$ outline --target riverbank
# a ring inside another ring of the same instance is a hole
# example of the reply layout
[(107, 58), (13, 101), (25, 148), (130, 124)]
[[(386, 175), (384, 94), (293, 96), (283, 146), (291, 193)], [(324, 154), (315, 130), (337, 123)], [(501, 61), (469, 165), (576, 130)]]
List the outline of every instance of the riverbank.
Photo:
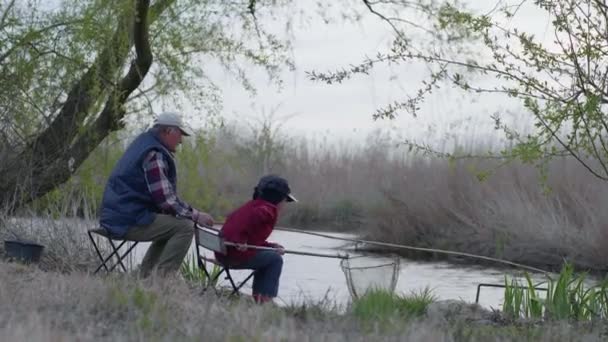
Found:
[(450, 316), (447, 311), (437, 310), (409, 317), (399, 310), (379, 314), (370, 305), (356, 311), (348, 307), (342, 314), (328, 303), (309, 303), (295, 307), (259, 306), (246, 299), (236, 300), (219, 297), (210, 292), (201, 295), (200, 288), (189, 285), (181, 279), (156, 280), (140, 280), (128, 277), (94, 277), (77, 271), (67, 274), (41, 271), (39, 267), (0, 262), (2, 281), (0, 288), (0, 334), (5, 341), (92, 340), (131, 341), (135, 340), (180, 341), (188, 340), (223, 341), (259, 340), (264, 341), (367, 341), (372, 340), (401, 341), (405, 340), (438, 341), (478, 340), (483, 341), (569, 341), (574, 340), (601, 341), (605, 327), (600, 324), (592, 326), (578, 326), (562, 322), (541, 325), (533, 324), (498, 324), (490, 322), (473, 322), (464, 317)]
[[(45, 246), (39, 267), (45, 270), (67, 273), (93, 271), (97, 266), (97, 258), (85, 231), (94, 227), (96, 222), (90, 220), (72, 219), (55, 220), (50, 218), (32, 217), (6, 219), (4, 223), (23, 238), (33, 240)], [(505, 275), (512, 277), (522, 277), (521, 270), (492, 267), (439, 261), (426, 262), (409, 259), (401, 259), (399, 277), (396, 286), (397, 293), (408, 293), (430, 287), (435, 295), (443, 300), (458, 299), (474, 302), (476, 297), (476, 288), (479, 283), (503, 284)], [(345, 304), (349, 299), (346, 281), (340, 266), (340, 260), (331, 258), (320, 259), (289, 254), (285, 256), (285, 263), (278, 302), (289, 305), (293, 303), (328, 300), (334, 303)], [(362, 254), (349, 250), (338, 250), (342, 247), (343, 241), (314, 236), (275, 230), (270, 240), (279, 242), (289, 249), (326, 254), (345, 253), (355, 256)], [(503, 291), (499, 289), (483, 289), (479, 303), (487, 308), (499, 308), (502, 303)], [(136, 248), (127, 262), (130, 268), (136, 267), (147, 250), (147, 245), (143, 243)], [(351, 238), (350, 234), (329, 233), (332, 237)], [(7, 239), (15, 237), (0, 229), (0, 237)], [(536, 281), (546, 280), (544, 277), (533, 275)], [(367, 255), (371, 259), (384, 259), (376, 255)], [(3, 244), (0, 244), (0, 255), (3, 255)], [(595, 278), (590, 278), (590, 282), (594, 282)], [(237, 279), (242, 274), (236, 274)]]

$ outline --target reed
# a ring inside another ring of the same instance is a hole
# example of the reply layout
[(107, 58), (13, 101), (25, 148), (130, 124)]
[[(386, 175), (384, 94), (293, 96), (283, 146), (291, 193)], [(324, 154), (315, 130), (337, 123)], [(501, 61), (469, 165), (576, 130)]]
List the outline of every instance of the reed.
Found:
[(207, 269), (209, 273), (210, 277), (207, 277), (206, 273), (198, 265), (197, 258), (194, 253), (187, 256), (182, 264), (180, 268), (180, 273), (184, 279), (190, 282), (194, 283), (199, 284), (205, 288), (208, 287), (215, 287), (219, 280), (218, 274), (220, 273), (221, 269), (219, 266), (214, 264), (213, 267), (208, 267), (209, 265), (203, 261), (203, 264)]
[[(596, 284), (588, 285), (586, 273), (575, 273), (574, 268), (571, 264), (565, 264), (557, 276), (547, 276), (545, 281), (534, 284), (529, 274), (525, 274), (525, 283), (515, 279), (508, 280), (505, 275), (505, 286), (503, 308), (503, 313), (508, 317), (514, 319), (520, 318), (531, 319), (556, 320), (591, 321), (608, 318), (608, 280), (603, 280)], [(538, 290), (542, 285), (547, 291)]]

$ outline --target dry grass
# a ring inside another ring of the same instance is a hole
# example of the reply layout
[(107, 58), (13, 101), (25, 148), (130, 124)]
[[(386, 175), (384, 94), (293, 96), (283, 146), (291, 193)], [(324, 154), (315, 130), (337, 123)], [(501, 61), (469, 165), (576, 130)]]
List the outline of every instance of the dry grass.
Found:
[[(404, 170), (405, 177), (395, 180), (385, 191), (388, 204), (376, 212), (377, 223), (373, 228), (364, 232), (369, 238), (415, 245), (456, 250), (503, 258), (508, 260), (540, 266), (558, 267), (567, 259), (578, 267), (600, 270), (606, 270), (608, 235), (605, 222), (608, 222), (608, 211), (602, 209), (608, 204), (608, 193), (605, 183), (593, 177), (572, 159), (554, 160), (549, 167), (550, 173), (546, 184), (551, 190), (547, 193), (541, 184), (537, 172), (532, 166), (515, 163), (501, 169), (488, 179), (480, 182), (470, 170), (472, 164), (463, 162), (450, 166), (446, 160), (436, 160), (416, 163)], [(476, 162), (475, 169), (492, 168), (490, 163)]]
[[(58, 220), (51, 217), (4, 217), (1, 221), (2, 227), (0, 231), (0, 240), (13, 239), (28, 240), (45, 246), (40, 265), (42, 269), (62, 272), (81, 271), (91, 270), (97, 258), (85, 232), (89, 229), (96, 228), (96, 222), (89, 220), (75, 218), (71, 219), (65, 218)], [(4, 255), (4, 246), (3, 243), (0, 247), (0, 255)]]
[(327, 341), (401, 341), (405, 340), (444, 341), (476, 340), (483, 341), (571, 341), (601, 341), (601, 329), (577, 328), (563, 323), (536, 328), (498, 327), (478, 327), (459, 322), (448, 323), (436, 317), (427, 317), (419, 320), (399, 321), (399, 317), (388, 317), (394, 322), (380, 330), (377, 325), (363, 325), (351, 314), (317, 313), (303, 320), (289, 310), (271, 306), (257, 306), (247, 300), (233, 301), (217, 297), (211, 293), (201, 295), (199, 288), (192, 288), (179, 279), (153, 279), (142, 281), (130, 277), (100, 278), (76, 272), (69, 274), (42, 271), (38, 268), (0, 262), (0, 271), (3, 280), (0, 289), (0, 335), (4, 341), (87, 341), (91, 340), (124, 341)]

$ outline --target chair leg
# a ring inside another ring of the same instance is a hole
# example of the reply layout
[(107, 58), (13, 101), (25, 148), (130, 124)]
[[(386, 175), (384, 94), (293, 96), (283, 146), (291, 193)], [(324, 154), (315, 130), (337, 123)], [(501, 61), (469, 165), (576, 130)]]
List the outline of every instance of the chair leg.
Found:
[[(110, 261), (114, 256), (114, 255), (118, 255), (119, 250), (126, 242), (127, 241), (123, 241), (116, 247), (115, 245), (110, 238), (109, 240), (113, 250), (103, 261), (104, 265)], [(102, 266), (100, 265), (95, 271), (94, 273), (96, 273), (100, 270)], [(113, 266), (111, 269), (107, 269), (107, 266), (106, 269), (109, 272), (115, 268)]]
[[(239, 290), (254, 276), (255, 272), (251, 272), (241, 283), (237, 285), (231, 275), (228, 267), (223, 266), (218, 273), (212, 276), (210, 271), (206, 267), (206, 266), (197, 250), (197, 261), (199, 268), (203, 271), (205, 275), (207, 280), (207, 284), (203, 288), (203, 292), (205, 291), (216, 282), (222, 274), (222, 272), (226, 274), (225, 278), (229, 281), (232, 287), (232, 291), (229, 296), (237, 295), (239, 294)], [(217, 294), (217, 288), (213, 285), (213, 286)]]
[[(116, 268), (119, 264), (126, 274), (127, 270), (122, 260), (128, 256), (138, 243), (136, 240), (126, 251), (126, 252), (121, 255), (120, 256), (117, 252), (116, 256), (118, 259), (118, 263), (116, 263), (110, 268), (110, 272)], [(119, 246), (121, 246), (125, 243), (123, 242), (124, 243)]]
[(247, 277), (247, 278), (240, 283), (237, 289), (238, 292), (255, 274), (255, 272), (251, 272)]
[(230, 270), (226, 268), (226, 275), (227, 273), (226, 279), (228, 279), (232, 286), (233, 290), (230, 295), (232, 296), (235, 295), (239, 295), (239, 292), (242, 287), (254, 276), (255, 272), (253, 272), (246, 277), (239, 285), (236, 285), (229, 271)]
[(202, 269), (206, 277), (206, 279), (210, 279), (212, 277), (206, 268), (206, 267), (200, 256), (197, 256), (197, 261), (199, 269)]
[(111, 272), (118, 264), (122, 267), (122, 268), (124, 272), (126, 272), (126, 268), (124, 264), (122, 262), (119, 251), (122, 246), (127, 242), (125, 241), (124, 241), (120, 244), (118, 249), (110, 238), (109, 241), (112, 246), (116, 252), (114, 255), (115, 255), (118, 260), (110, 269)]
[(209, 272), (206, 267), (205, 263), (202, 258), (198, 244), (197, 244), (195, 248), (196, 248), (196, 256), (198, 268), (203, 270), (204, 273), (207, 280), (207, 284), (205, 286), (204, 285), (202, 290), (203, 292), (207, 290), (211, 283), (211, 276)]
[(204, 273), (207, 280), (207, 282), (203, 287), (203, 292), (207, 290), (220, 276), (224, 271), (224, 269), (221, 269), (219, 273), (214, 276), (212, 276), (210, 272), (207, 269), (205, 264), (199, 255), (197, 258), (199, 267)]
[(97, 268), (94, 273), (95, 275), (102, 267), (105, 268), (106, 272), (109, 272), (108, 268), (101, 253), (99, 248), (98, 248), (97, 244), (94, 239), (91, 232), (87, 232), (91, 242), (92, 243), (101, 263)]
[[(108, 240), (112, 248), (111, 253), (104, 258), (104, 257), (98, 244), (95, 240), (91, 231), (88, 231), (87, 234), (90, 240), (101, 263), (95, 270), (92, 274), (96, 274), (103, 268), (108, 273), (112, 272), (116, 267), (120, 266), (125, 273), (128, 271), (123, 261), (127, 256), (129, 256), (133, 249), (138, 245), (139, 241), (132, 241), (133, 243), (125, 252), (121, 254), (120, 249), (129, 241), (125, 240), (121, 240), (120, 244), (116, 245), (111, 238), (107, 237), (103, 235), (100, 235)], [(112, 264), (111, 261), (113, 257), (117, 257), (117, 262)]]
[(215, 276), (207, 278), (209, 279), (207, 286), (207, 287), (212, 286), (216, 291), (217, 294), (217, 287), (215, 286), (217, 281), (219, 278), (226, 270), (225, 268), (222, 268)]
[[(217, 281), (220, 277), (226, 270), (227, 269), (223, 268), (214, 276), (210, 276), (208, 277), (208, 281), (205, 287), (205, 290), (210, 287), (212, 287), (217, 295), (221, 295), (221, 288), (218, 288), (216, 283)], [(228, 277), (225, 278), (228, 279)]]
[(198, 244), (195, 246), (196, 250), (196, 255), (198, 267), (205, 270), (205, 273), (207, 273), (203, 260), (202, 260)]

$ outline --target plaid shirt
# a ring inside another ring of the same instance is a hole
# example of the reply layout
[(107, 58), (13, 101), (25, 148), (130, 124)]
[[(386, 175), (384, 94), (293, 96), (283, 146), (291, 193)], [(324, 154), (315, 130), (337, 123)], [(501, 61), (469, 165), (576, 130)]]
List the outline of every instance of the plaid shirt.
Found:
[(162, 153), (152, 150), (144, 160), (143, 167), (148, 188), (154, 201), (163, 213), (178, 215), (183, 217), (192, 218), (192, 207), (182, 201), (178, 198), (174, 188), (167, 178), (167, 166)]

